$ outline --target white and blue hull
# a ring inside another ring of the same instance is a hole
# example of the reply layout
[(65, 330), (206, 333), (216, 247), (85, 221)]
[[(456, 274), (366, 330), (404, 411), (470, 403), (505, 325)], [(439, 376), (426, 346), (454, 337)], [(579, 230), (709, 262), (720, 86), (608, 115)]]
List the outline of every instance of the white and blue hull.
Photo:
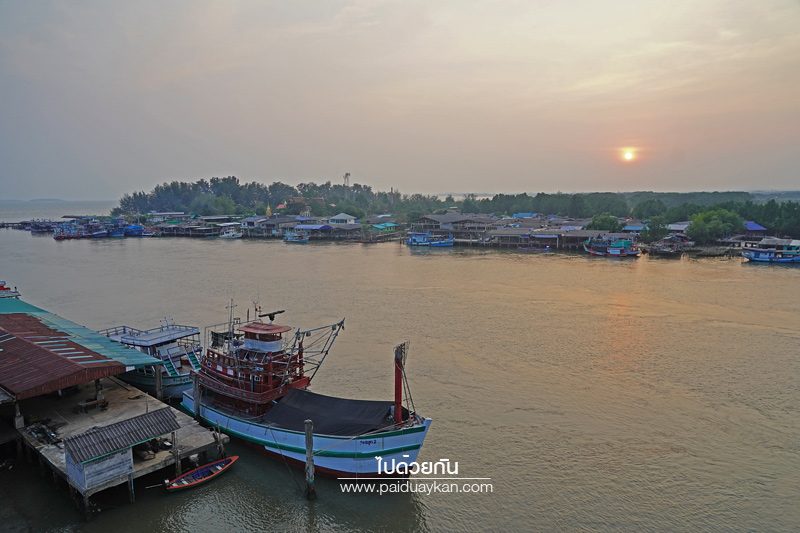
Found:
[[(314, 434), (313, 442), (315, 467), (324, 473), (337, 475), (372, 476), (378, 475), (378, 462), (376, 457), (380, 457), (383, 465), (397, 463), (409, 463), (416, 461), (432, 420), (424, 417), (420, 423), (397, 430), (389, 430), (362, 436), (335, 436)], [(298, 463), (305, 463), (305, 433), (278, 428), (237, 418), (208, 405), (203, 405), (198, 417), (206, 423), (232, 436), (263, 447), (266, 452)], [(184, 392), (181, 406), (189, 412), (196, 413), (191, 392)]]
[(742, 252), (742, 256), (750, 261), (759, 262), (791, 264), (800, 264), (800, 254), (781, 254), (780, 256), (774, 252), (770, 251), (754, 251), (748, 250)]
[[(161, 394), (163, 400), (181, 400), (183, 393), (191, 388), (193, 384), (192, 374), (186, 373), (176, 376), (172, 376), (162, 375), (162, 389)], [(155, 397), (157, 396), (156, 380), (152, 374), (144, 375), (136, 371), (130, 371), (119, 376), (122, 380)]]

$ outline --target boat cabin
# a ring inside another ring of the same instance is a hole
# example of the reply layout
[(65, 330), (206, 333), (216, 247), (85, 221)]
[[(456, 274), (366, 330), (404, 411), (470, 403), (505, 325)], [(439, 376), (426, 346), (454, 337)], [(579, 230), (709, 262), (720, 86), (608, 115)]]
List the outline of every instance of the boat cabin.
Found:
[(243, 347), (245, 350), (269, 353), (276, 353), (282, 351), (283, 347), (283, 334), (287, 332), (291, 331), (291, 327), (269, 323), (251, 322), (241, 327), (239, 331), (244, 334), (243, 343)]

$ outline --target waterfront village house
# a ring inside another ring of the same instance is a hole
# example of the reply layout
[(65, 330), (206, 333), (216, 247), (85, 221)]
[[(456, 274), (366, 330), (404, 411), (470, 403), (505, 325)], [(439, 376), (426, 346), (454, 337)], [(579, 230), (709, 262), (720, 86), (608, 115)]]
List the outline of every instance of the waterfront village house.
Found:
[(343, 212), (329, 218), (328, 221), (331, 224), (355, 224), (357, 219), (353, 216)]
[(198, 217), (202, 222), (206, 224), (215, 224), (231, 222), (239, 218), (235, 215), (209, 215)]
[(175, 432), (181, 428), (170, 408), (166, 407), (161, 409), (102, 427), (95, 427), (86, 432), (64, 439), (66, 470), (70, 484), (83, 493), (113, 486), (127, 481), (133, 484), (134, 467), (133, 446), (166, 435), (172, 435), (173, 446), (177, 445), (174, 441)]
[(623, 227), (621, 231), (624, 233), (638, 234), (647, 229), (647, 225), (643, 223), (635, 221), (628, 221)]
[(252, 217), (247, 217), (242, 220), (241, 223), (242, 228), (247, 229), (253, 229), (261, 227), (269, 220), (267, 216), (250, 216)]
[(497, 220), (494, 216), (482, 214), (445, 213), (440, 215), (433, 214), (420, 217), (413, 225), (414, 231), (447, 231), (470, 230), (475, 231), (479, 230), (486, 231), (492, 228)]
[(672, 223), (667, 225), (667, 230), (671, 233), (685, 233), (691, 223), (688, 221), (684, 221), (680, 222)]
[(398, 231), (399, 225), (393, 222), (382, 222), (375, 224), (371, 224), (370, 229), (371, 231), (383, 233), (388, 233)]
[(375, 224), (379, 224), (387, 222), (397, 223), (397, 219), (393, 215), (389, 214), (377, 214), (379, 215), (374, 215), (367, 217), (364, 221), (365, 223), (370, 225)]
[(149, 223), (156, 224), (166, 221), (171, 220), (176, 220), (176, 221), (189, 219), (191, 216), (183, 212), (158, 212), (150, 211), (147, 216)]
[(298, 223), (297, 217), (274, 214), (270, 217), (262, 216), (254, 216), (248, 217), (242, 220), (242, 227), (248, 236), (280, 236), (284, 230), (292, 227)]
[(362, 228), (361, 224), (354, 223), (350, 224), (340, 223), (332, 223), (328, 226), (332, 227), (331, 234), (331, 238), (339, 240), (359, 240), (362, 236)]
[(767, 233), (767, 229), (754, 221), (745, 221), (744, 226), (745, 232), (745, 236), (749, 239), (760, 239), (765, 237)]

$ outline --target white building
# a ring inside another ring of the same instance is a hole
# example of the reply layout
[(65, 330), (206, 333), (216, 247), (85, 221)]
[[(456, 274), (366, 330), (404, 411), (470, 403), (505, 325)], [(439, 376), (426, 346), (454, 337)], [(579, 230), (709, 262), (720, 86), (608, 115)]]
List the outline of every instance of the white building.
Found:
[(328, 222), (331, 224), (355, 224), (357, 219), (353, 216), (346, 213), (341, 213), (329, 218)]

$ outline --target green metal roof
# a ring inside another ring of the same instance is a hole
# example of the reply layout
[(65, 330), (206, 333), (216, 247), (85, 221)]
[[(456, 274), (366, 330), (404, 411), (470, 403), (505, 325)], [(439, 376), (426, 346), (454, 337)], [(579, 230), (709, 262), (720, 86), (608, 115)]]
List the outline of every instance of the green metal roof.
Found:
[(129, 348), (107, 337), (55, 314), (32, 305), (20, 299), (12, 298), (0, 298), (0, 315), (11, 314), (26, 314), (38, 318), (42, 323), (55, 330), (61, 331), (69, 336), (69, 340), (105, 357), (116, 361), (128, 367), (139, 367), (162, 364), (163, 362), (137, 350)]

